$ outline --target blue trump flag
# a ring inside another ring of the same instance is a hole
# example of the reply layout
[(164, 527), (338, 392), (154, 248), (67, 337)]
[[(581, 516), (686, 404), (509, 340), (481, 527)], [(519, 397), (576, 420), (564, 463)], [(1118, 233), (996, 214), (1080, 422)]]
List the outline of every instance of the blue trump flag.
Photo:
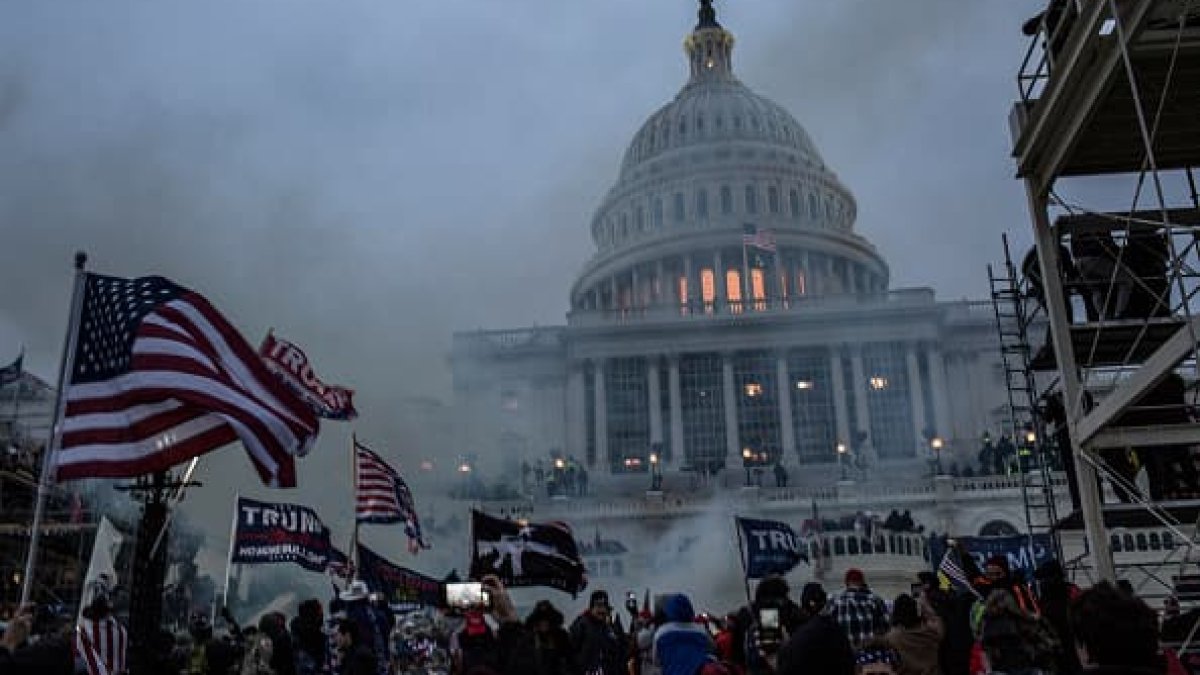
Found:
[(742, 553), (747, 579), (757, 579), (776, 574), (786, 574), (801, 562), (809, 562), (803, 541), (787, 523), (776, 521), (749, 519), (737, 517), (736, 522), (740, 539), (742, 543)]
[[(1037, 568), (1055, 557), (1053, 541), (1050, 535), (1042, 533), (1033, 536), (1021, 535), (990, 537), (958, 537), (957, 541), (961, 543), (966, 553), (970, 555), (978, 568), (982, 570), (989, 559), (999, 555), (1006, 558), (1011, 571), (1022, 575), (1026, 581), (1032, 581)], [(947, 548), (946, 538), (936, 537), (929, 541), (932, 562), (941, 560)]]

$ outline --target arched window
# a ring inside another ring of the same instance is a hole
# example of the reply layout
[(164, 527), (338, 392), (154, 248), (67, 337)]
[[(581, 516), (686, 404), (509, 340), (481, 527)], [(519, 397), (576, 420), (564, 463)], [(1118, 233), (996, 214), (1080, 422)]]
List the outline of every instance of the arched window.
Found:
[(778, 214), (780, 211), (780, 206), (779, 191), (777, 187), (772, 185), (768, 187), (768, 204), (769, 212), (773, 214)]
[(832, 205), (830, 199), (827, 197), (825, 201), (825, 213), (826, 219), (832, 221), (833, 215)]
[(726, 293), (731, 312), (737, 313), (742, 310), (742, 300), (741, 273), (735, 269), (731, 269), (726, 272), (725, 278), (726, 284)]
[(705, 268), (700, 271), (701, 297), (705, 305), (711, 308), (716, 295), (714, 271), (710, 268)]
[(1122, 552), (1121, 540), (1120, 535), (1116, 534), (1112, 534), (1110, 537), (1110, 547), (1113, 552)]
[(796, 271), (796, 278), (793, 291), (795, 296), (801, 296), (806, 295), (806, 280), (805, 271), (801, 269)]
[(704, 188), (700, 188), (697, 192), (696, 203), (696, 213), (698, 218), (708, 218), (708, 206), (707, 193)]
[(730, 186), (721, 186), (720, 191), (721, 211), (723, 215), (730, 215), (733, 209), (732, 192)]
[(1127, 533), (1123, 535), (1123, 546), (1124, 550), (1128, 551), (1132, 551), (1136, 550), (1132, 534)]
[(798, 191), (794, 189), (789, 191), (789, 198), (790, 214), (793, 219), (799, 219), (801, 215), (800, 203)]
[(697, 134), (703, 135), (704, 127), (704, 119), (702, 114), (697, 114), (696, 123), (695, 123)]
[(683, 192), (677, 192), (674, 194), (673, 217), (676, 222), (680, 222), (684, 220), (685, 216), (685, 198)]
[(834, 555), (840, 556), (845, 555), (846, 551), (844, 538), (840, 537), (836, 537), (834, 540)]
[(678, 278), (678, 298), (681, 305), (686, 304), (689, 300), (688, 278), (684, 275), (680, 275)]
[(1137, 549), (1139, 551), (1147, 551), (1149, 547), (1145, 533), (1139, 533), (1136, 535)]
[(1015, 536), (1020, 534), (1018, 529), (1009, 522), (1002, 520), (994, 520), (986, 523), (980, 530), (979, 536), (989, 537), (990, 536)]
[(756, 214), (758, 205), (757, 202), (757, 193), (755, 187), (752, 185), (747, 185), (745, 189), (745, 209), (747, 214)]
[(661, 230), (663, 226), (664, 214), (664, 209), (662, 199), (659, 197), (655, 197), (653, 205), (653, 212), (652, 216), (653, 220), (653, 225), (655, 229)]
[(1151, 550), (1156, 551), (1161, 550), (1161, 540), (1159, 535), (1156, 531), (1149, 534), (1149, 546)]
[(1171, 532), (1166, 531), (1162, 533), (1162, 545), (1164, 550), (1173, 550), (1175, 546), (1174, 538)]
[(810, 219), (815, 221), (819, 217), (818, 204), (817, 199), (815, 195), (810, 194), (808, 198), (809, 206), (809, 213)]
[(628, 215), (623, 213), (620, 217), (620, 223), (621, 237), (624, 238), (628, 237), (629, 232), (628, 225)]

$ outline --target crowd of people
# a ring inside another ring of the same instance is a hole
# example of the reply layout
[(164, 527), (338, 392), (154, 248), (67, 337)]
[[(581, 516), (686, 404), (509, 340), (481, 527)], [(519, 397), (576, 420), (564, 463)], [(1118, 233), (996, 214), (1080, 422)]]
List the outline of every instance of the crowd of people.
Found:
[(9, 622), (0, 641), (0, 675), (121, 674), (141, 658), (140, 672), (188, 675), (630, 675), (941, 675), (1179, 675), (1188, 671), (1159, 638), (1187, 632), (1197, 617), (1168, 606), (1166, 623), (1128, 588), (1101, 583), (1085, 591), (1068, 582), (1057, 561), (1042, 565), (1032, 585), (1010, 572), (1005, 557), (992, 558), (980, 571), (963, 552), (963, 571), (971, 586), (955, 587), (931, 572), (921, 574), (912, 589), (889, 602), (872, 590), (862, 570), (847, 570), (842, 588), (830, 594), (820, 583), (806, 583), (796, 599), (783, 577), (760, 579), (748, 604), (720, 618), (697, 612), (687, 593), (659, 594), (651, 603), (627, 594), (622, 612), (614, 607), (606, 591), (593, 591), (586, 610), (569, 622), (550, 600), (539, 600), (525, 617), (519, 616), (509, 592), (495, 576), (481, 581), (485, 601), (452, 609), (421, 608), (398, 614), (357, 580), (328, 603), (307, 599), (290, 621), (278, 611), (264, 614), (255, 626), (242, 627), (225, 611), (218, 632), (205, 615), (195, 615), (186, 636), (165, 635), (154, 645), (130, 647), (104, 592), (95, 593), (79, 618), (25, 611)]

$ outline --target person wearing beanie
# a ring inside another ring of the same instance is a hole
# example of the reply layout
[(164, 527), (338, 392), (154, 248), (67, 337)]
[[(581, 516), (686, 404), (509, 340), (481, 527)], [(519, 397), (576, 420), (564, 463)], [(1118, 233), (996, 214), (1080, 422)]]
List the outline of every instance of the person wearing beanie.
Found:
[(837, 622), (825, 612), (828, 599), (825, 591), (819, 583), (809, 582), (802, 590), (800, 605), (805, 621), (783, 645), (778, 656), (776, 675), (852, 675), (855, 671), (855, 653), (845, 632)]
[(601, 673), (605, 675), (621, 675), (625, 670), (625, 638), (619, 624), (615, 622), (607, 591), (597, 590), (591, 594), (588, 608), (572, 623), (569, 633), (578, 668), (584, 673)]
[(830, 600), (829, 612), (842, 627), (853, 646), (857, 648), (868, 640), (885, 634), (889, 627), (889, 621), (887, 607), (883, 600), (868, 588), (864, 574), (860, 569), (850, 568), (845, 575), (845, 589)]

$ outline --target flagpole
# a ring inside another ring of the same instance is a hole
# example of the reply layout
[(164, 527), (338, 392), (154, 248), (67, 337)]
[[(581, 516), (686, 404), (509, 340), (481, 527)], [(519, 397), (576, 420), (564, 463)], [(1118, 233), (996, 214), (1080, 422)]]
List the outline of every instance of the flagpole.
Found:
[(353, 523), (349, 556), (351, 561), (351, 581), (358, 580), (358, 568), (359, 564), (358, 555), (359, 525), (357, 508), (359, 491), (357, 465), (357, 446), (356, 433), (352, 432), (351, 446), (350, 448), (351, 472), (353, 487)]
[(62, 432), (61, 423), (65, 407), (67, 377), (74, 367), (74, 347), (78, 334), (86, 277), (85, 269), (87, 258), (86, 253), (80, 251), (75, 254), (74, 263), (75, 273), (70, 312), (58, 377), (55, 406), (39, 476), (29, 545), (19, 605), (26, 605), (30, 599), (46, 498), (49, 492), (52, 471), (54, 466), (53, 456), (61, 442)]
[[(224, 579), (222, 606), (228, 608), (228, 602), (229, 588), (231, 577), (232, 557), (234, 549), (236, 536), (236, 527), (238, 520), (238, 507), (240, 500), (240, 492), (236, 492), (235, 495), (234, 507), (232, 511), (230, 534), (228, 550), (226, 562), (227, 562)], [(214, 603), (214, 613), (215, 611), (215, 601)]]
[(739, 559), (743, 572), (743, 578), (744, 588), (748, 604), (752, 605), (753, 603), (751, 596), (748, 574), (746, 563), (746, 558), (741, 529), (737, 516), (735, 514), (734, 519), (735, 531), (737, 536), (739, 551)]
[(11, 433), (13, 438), (11, 440), (15, 441), (17, 425), (19, 414), (20, 393), (22, 382), (24, 369), (23, 358), (25, 350), (24, 344), (22, 345), (17, 361), (19, 365), (14, 390), (12, 402), (13, 408), (13, 413)]

